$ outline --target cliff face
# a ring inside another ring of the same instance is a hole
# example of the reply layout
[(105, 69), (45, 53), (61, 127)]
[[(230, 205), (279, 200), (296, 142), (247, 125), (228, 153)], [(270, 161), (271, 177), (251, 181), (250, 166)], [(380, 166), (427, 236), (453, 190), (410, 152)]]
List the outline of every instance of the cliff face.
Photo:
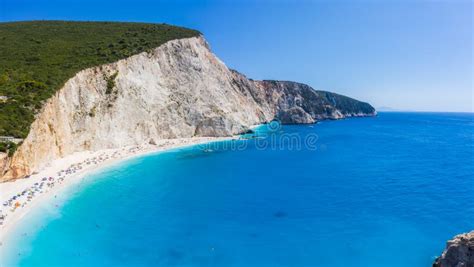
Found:
[(319, 120), (330, 119), (339, 119), (347, 117), (355, 117), (373, 115), (377, 114), (375, 109), (367, 103), (361, 102), (351, 98), (333, 93), (324, 91), (318, 91), (305, 84), (287, 81), (255, 81), (256, 86), (265, 93), (265, 102), (271, 103), (273, 113), (275, 118), (286, 124), (297, 123), (313, 123)]
[(79, 151), (111, 148), (148, 143), (153, 140), (199, 136), (230, 136), (246, 131), (250, 126), (266, 122), (276, 118), (285, 123), (311, 123), (325, 118), (335, 119), (351, 116), (375, 115), (375, 111), (370, 105), (342, 96), (326, 92), (312, 90), (309, 86), (290, 82), (264, 81), (253, 81), (238, 73), (230, 70), (210, 51), (206, 42), (201, 36), (170, 41), (148, 53), (142, 53), (114, 63), (87, 69), (78, 73), (65, 84), (63, 88), (50, 98), (32, 125), (29, 134), (11, 160), (4, 159), (5, 164), (0, 182), (26, 176), (45, 167), (51, 161)]
[(461, 234), (456, 236), (451, 240), (447, 242), (446, 248), (440, 257), (437, 258), (433, 264), (433, 267), (474, 267), (474, 230), (469, 233)]

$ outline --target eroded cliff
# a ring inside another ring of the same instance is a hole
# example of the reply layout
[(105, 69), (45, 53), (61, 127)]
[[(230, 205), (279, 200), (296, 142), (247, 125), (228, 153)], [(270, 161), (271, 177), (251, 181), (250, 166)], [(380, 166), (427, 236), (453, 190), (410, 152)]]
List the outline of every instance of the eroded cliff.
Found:
[(474, 267), (474, 231), (456, 236), (453, 239), (448, 241), (445, 249), (441, 256), (437, 258), (433, 264), (433, 267)]
[(254, 81), (259, 90), (265, 92), (265, 98), (264, 102), (270, 103), (274, 117), (285, 124), (302, 123), (313, 123), (320, 120), (329, 119), (339, 119), (349, 117), (357, 117), (377, 114), (370, 104), (358, 101), (348, 97), (325, 91), (318, 91), (305, 84), (287, 81), (272, 81), (264, 80), (264, 81)]
[(375, 111), (369, 104), (328, 92), (314, 90), (306, 85), (290, 82), (268, 81), (252, 81), (237, 72), (229, 70), (210, 50), (208, 45), (202, 36), (170, 41), (151, 51), (143, 53), (109, 64), (83, 70), (70, 79), (53, 97), (49, 99), (35, 120), (27, 137), (11, 159), (4, 159), (1, 182), (25, 176), (43, 168), (51, 161), (76, 152), (87, 150), (96, 150), (148, 143), (154, 140), (198, 136), (230, 136), (246, 131), (250, 126), (278, 119), (285, 123), (311, 123), (323, 119), (337, 119), (350, 116), (361, 116), (374, 115)]

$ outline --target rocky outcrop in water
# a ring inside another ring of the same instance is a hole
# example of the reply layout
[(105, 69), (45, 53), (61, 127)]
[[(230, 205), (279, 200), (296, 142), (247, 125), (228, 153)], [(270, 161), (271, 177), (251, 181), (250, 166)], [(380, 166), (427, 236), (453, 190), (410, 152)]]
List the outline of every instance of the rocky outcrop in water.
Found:
[(454, 238), (448, 241), (446, 247), (441, 256), (437, 258), (433, 264), (433, 267), (474, 267), (474, 231), (456, 236)]
[(154, 140), (200, 136), (230, 136), (247, 131), (251, 126), (278, 119), (285, 123), (312, 123), (324, 119), (338, 119), (346, 117), (375, 115), (375, 111), (369, 104), (336, 94), (322, 91), (316, 91), (306, 85), (292, 82), (268, 81), (254, 81), (235, 71), (230, 70), (211, 52), (207, 43), (201, 36), (170, 41), (151, 51), (132, 56), (114, 63), (83, 70), (67, 81), (63, 88), (50, 98), (36, 118), (27, 137), (11, 159), (5, 160), (6, 164), (0, 174), (0, 181), (7, 181), (28, 175), (47, 166), (51, 161), (79, 151), (104, 149), (149, 143)]

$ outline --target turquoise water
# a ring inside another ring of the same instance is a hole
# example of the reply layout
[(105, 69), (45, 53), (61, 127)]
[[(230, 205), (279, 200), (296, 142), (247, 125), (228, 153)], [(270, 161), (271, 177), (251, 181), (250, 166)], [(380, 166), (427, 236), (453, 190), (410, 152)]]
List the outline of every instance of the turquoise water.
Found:
[[(199, 146), (133, 159), (92, 174), (79, 186), (69, 190), (49, 203), (43, 204), (22, 220), (3, 258), (7, 265), (24, 266), (234, 266), (266, 266), (337, 267), (342, 266), (381, 267), (398, 266), (411, 267), (430, 266), (434, 256), (441, 252), (447, 239), (458, 233), (474, 229), (474, 114), (410, 113), (382, 113), (377, 117), (324, 122), (318, 125), (284, 126), (262, 139), (222, 142), (206, 148)], [(288, 145), (288, 139), (303, 141), (300, 149)]]

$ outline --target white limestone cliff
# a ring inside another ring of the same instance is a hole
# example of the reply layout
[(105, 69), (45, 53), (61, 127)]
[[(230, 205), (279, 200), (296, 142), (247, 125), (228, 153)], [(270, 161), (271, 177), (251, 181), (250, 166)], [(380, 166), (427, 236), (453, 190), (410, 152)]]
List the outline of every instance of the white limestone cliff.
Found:
[[(3, 170), (0, 169), (0, 181), (5, 181), (26, 176), (47, 166), (49, 162), (73, 153), (86, 150), (95, 150), (147, 143), (162, 139), (202, 136), (231, 136), (247, 130), (250, 126), (270, 121), (283, 113), (287, 122), (310, 123), (322, 118), (339, 118), (345, 115), (336, 108), (325, 102), (322, 114), (304, 107), (304, 98), (301, 94), (289, 95), (282, 91), (285, 86), (272, 82), (255, 82), (236, 72), (228, 69), (211, 51), (203, 36), (170, 41), (151, 51), (132, 56), (114, 63), (82, 70), (70, 79), (43, 107), (42, 111), (38, 114), (27, 137), (11, 159), (5, 157)], [(310, 95), (318, 93), (310, 88)]]

